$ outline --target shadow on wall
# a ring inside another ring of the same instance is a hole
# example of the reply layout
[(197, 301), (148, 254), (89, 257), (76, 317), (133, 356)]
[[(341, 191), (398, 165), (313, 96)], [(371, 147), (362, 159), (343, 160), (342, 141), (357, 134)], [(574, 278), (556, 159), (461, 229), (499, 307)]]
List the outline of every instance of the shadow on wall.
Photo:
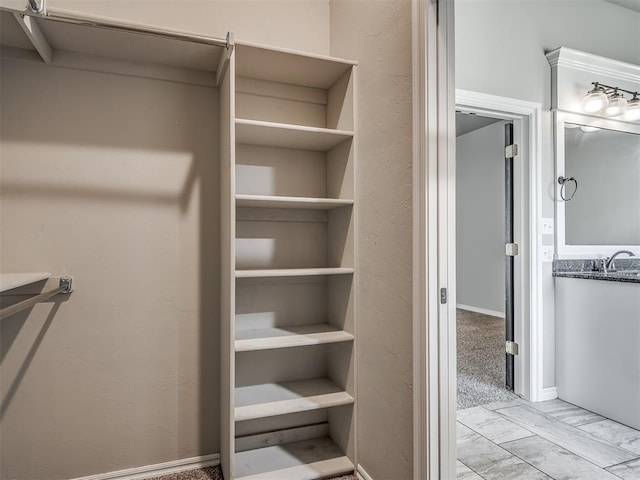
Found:
[[(3, 321), (1, 350), (3, 443), (2, 464), (25, 477), (69, 478), (218, 452), (219, 380), (219, 228), (218, 94), (216, 89), (138, 78), (47, 67), (37, 64), (9, 61), (3, 64), (1, 87), (2, 229), (0, 256), (3, 271), (48, 271), (75, 276), (75, 292), (68, 302), (42, 305)], [(27, 445), (39, 452), (38, 466), (24, 452)], [(65, 436), (65, 454), (61, 456), (57, 442)], [(39, 435), (31, 436), (33, 425), (39, 425)]]

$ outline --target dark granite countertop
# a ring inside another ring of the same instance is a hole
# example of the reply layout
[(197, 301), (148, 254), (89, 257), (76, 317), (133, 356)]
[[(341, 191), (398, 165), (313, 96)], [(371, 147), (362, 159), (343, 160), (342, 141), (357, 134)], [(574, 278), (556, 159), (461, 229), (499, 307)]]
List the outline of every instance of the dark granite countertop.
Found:
[(591, 259), (583, 260), (584, 259), (575, 260), (563, 259), (554, 261), (553, 266), (553, 277), (574, 278), (629, 283), (640, 283), (640, 258), (623, 258), (614, 260), (615, 270), (606, 273), (598, 270), (599, 261)]

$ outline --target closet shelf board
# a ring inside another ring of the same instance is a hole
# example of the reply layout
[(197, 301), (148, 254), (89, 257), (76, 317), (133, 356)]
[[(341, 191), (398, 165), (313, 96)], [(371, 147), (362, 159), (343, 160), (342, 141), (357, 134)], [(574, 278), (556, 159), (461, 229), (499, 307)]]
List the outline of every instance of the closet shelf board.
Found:
[(315, 379), (237, 387), (235, 391), (236, 404), (234, 412), (235, 421), (242, 421), (321, 409), (354, 403), (353, 397), (328, 379), (324, 378)]
[(302, 197), (273, 196), (254, 195), (236, 194), (236, 206), (241, 207), (274, 208), (290, 208), (327, 210), (346, 206), (350, 206), (354, 204), (354, 200), (346, 199), (320, 198)]
[(51, 277), (51, 273), (39, 272), (37, 273), (6, 273), (0, 274), (0, 292), (3, 292), (20, 287), (46, 280)]
[[(72, 23), (63, 22), (50, 18), (31, 18), (55, 52), (76, 55), (81, 58), (107, 62), (120, 61), (132, 64), (142, 64), (147, 66), (164, 67), (213, 73), (224, 50), (223, 46), (191, 42), (176, 38), (164, 37), (160, 35), (150, 35), (107, 28), (96, 27), (90, 24)], [(35, 48), (21, 30), (10, 11), (1, 11), (2, 24), (6, 31), (0, 38), (3, 46), (32, 50)], [(97, 19), (108, 23), (109, 19)], [(54, 55), (53, 64), (58, 62)], [(132, 25), (144, 27), (146, 25)]]
[(314, 345), (352, 341), (354, 337), (352, 334), (328, 324), (316, 324), (311, 325), (276, 327), (261, 329), (237, 329), (236, 333), (235, 348), (236, 352), (264, 350)]
[(355, 269), (349, 268), (338, 267), (336, 268), (313, 268), (291, 269), (262, 269), (240, 270), (236, 270), (236, 278), (256, 278), (279, 277), (288, 277), (319, 276), (330, 275), (353, 274)]
[(243, 119), (236, 119), (236, 142), (242, 144), (320, 151), (327, 151), (353, 137), (353, 132), (323, 128)]
[(236, 475), (236, 480), (316, 480), (353, 472), (355, 466), (340, 450), (336, 444), (328, 437), (325, 437), (235, 453)]
[(325, 89), (329, 88), (358, 62), (350, 60), (311, 54), (289, 50), (263, 46), (246, 42), (238, 41), (236, 45), (237, 57), (236, 67), (238, 76), (260, 79), (280, 83)]

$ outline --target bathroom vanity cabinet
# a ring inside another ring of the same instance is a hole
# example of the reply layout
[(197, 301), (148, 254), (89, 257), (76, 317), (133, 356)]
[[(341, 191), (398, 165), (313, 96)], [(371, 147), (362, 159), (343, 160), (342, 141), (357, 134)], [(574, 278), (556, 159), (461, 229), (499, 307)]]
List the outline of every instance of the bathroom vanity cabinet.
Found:
[(558, 278), (556, 280), (557, 385), (559, 398), (634, 428), (640, 429), (640, 321), (640, 283), (607, 281), (579, 278)]

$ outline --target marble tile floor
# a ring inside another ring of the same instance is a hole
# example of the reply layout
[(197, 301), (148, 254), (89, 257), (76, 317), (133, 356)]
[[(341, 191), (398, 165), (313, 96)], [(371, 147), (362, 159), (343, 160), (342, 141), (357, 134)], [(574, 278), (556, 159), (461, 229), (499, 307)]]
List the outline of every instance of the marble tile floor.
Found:
[(518, 399), (464, 409), (457, 412), (457, 480), (522, 480), (535, 479), (574, 480), (640, 480), (640, 431), (634, 429), (558, 399), (540, 403), (532, 403)]

